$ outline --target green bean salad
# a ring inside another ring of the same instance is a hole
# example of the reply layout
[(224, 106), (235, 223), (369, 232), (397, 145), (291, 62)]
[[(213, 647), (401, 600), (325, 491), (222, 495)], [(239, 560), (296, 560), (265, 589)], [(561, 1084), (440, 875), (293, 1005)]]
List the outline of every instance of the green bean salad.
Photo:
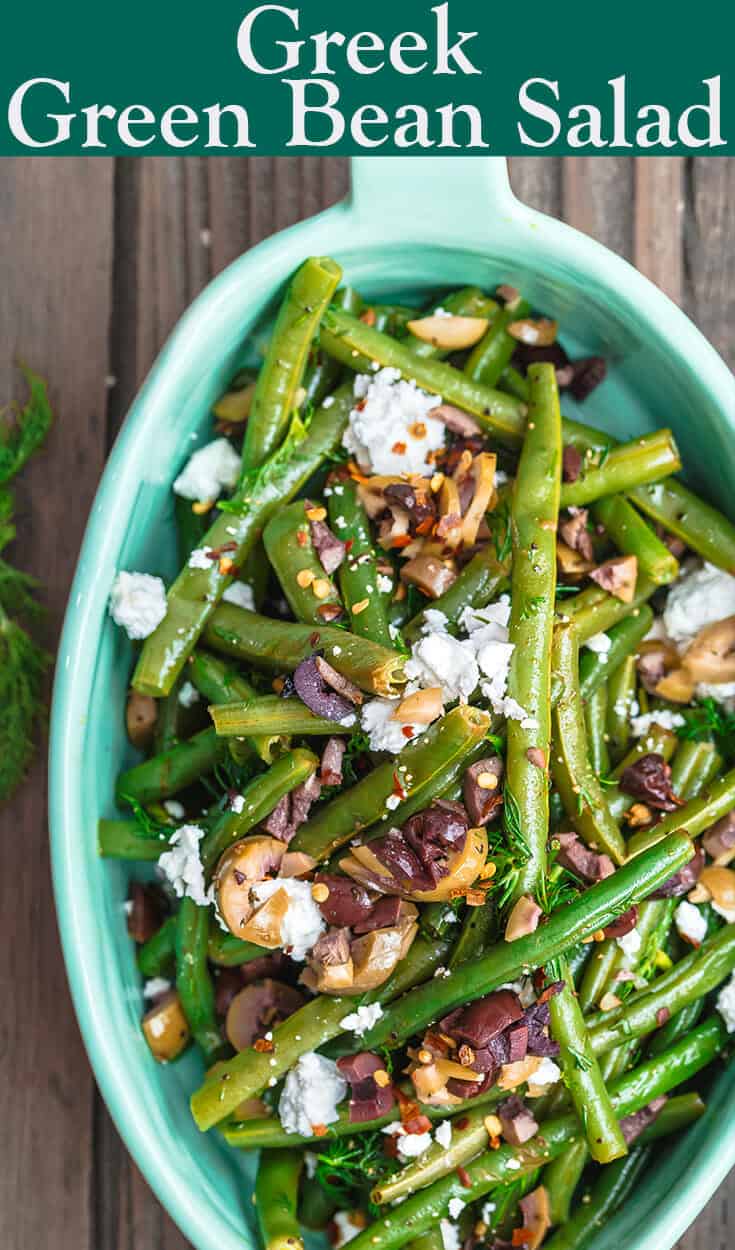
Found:
[(143, 980), (142, 1032), (156, 1062), (171, 1063), (193, 1043), (204, 1062), (190, 1110), (199, 1129), (218, 1131), (233, 1149), (259, 1151), (254, 1199), (264, 1250), (300, 1250), (304, 1229), (326, 1229), (333, 1245), (360, 1250), (582, 1247), (625, 1200), (659, 1140), (681, 1133), (704, 1112), (706, 1087), (735, 1027), (735, 589), (735, 527), (682, 483), (677, 443), (666, 428), (625, 443), (560, 412), (566, 393), (592, 411), (608, 366), (600, 357), (569, 359), (556, 326), (510, 285), (441, 292), (427, 309), (365, 303), (329, 258), (309, 258), (291, 278), (257, 373), (240, 372), (213, 408), (213, 427), (172, 483), (182, 570), (170, 585), (145, 571), (119, 570), (110, 593), (110, 617), (139, 645), (125, 714), (129, 739), (144, 755), (117, 779), (118, 817), (100, 821), (100, 854), (150, 865), (131, 886), (126, 918)]

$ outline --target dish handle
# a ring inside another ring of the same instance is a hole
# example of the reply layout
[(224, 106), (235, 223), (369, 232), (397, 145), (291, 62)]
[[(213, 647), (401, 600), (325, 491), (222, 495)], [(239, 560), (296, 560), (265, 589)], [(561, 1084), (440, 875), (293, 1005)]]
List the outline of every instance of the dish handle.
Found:
[(351, 159), (351, 207), (356, 217), (365, 219), (378, 212), (383, 220), (387, 214), (397, 231), (402, 227), (407, 231), (406, 239), (414, 238), (422, 223), (465, 229), (475, 234), (515, 202), (509, 183), (507, 161), (502, 157), (450, 157), (358, 156)]

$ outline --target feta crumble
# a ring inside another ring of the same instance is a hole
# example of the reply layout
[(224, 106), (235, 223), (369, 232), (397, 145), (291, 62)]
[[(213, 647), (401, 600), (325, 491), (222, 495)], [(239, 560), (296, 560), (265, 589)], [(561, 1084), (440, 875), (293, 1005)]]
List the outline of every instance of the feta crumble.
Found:
[(383, 1010), (379, 1003), (367, 1005), (361, 1005), (353, 1012), (344, 1017), (340, 1022), (342, 1028), (350, 1031), (358, 1036), (362, 1036), (383, 1016)]
[(445, 1149), (449, 1148), (452, 1137), (452, 1126), (450, 1120), (444, 1120), (436, 1128), (434, 1134), (435, 1141)]
[(199, 852), (199, 845), (205, 834), (203, 829), (191, 823), (180, 827), (170, 838), (170, 848), (159, 857), (157, 865), (171, 885), (178, 898), (189, 897), (200, 906), (208, 906), (211, 900), (208, 896), (205, 888), (204, 873)]
[(159, 578), (145, 573), (123, 571), (118, 573), (111, 589), (109, 601), (109, 612), (114, 622), (123, 628), (131, 639), (140, 640), (149, 636), (166, 616), (167, 604), (164, 582)]
[(634, 737), (643, 737), (650, 732), (652, 725), (656, 724), (666, 730), (673, 730), (685, 724), (685, 719), (681, 714), (670, 709), (661, 709), (656, 711), (633, 716), (631, 720), (631, 731)]
[(403, 731), (407, 727), (392, 718), (398, 705), (397, 701), (379, 698), (365, 701), (361, 710), (361, 726), (364, 732), (368, 734), (370, 749), (374, 751), (384, 751), (397, 754), (420, 733), (424, 732), (427, 726), (412, 725), (413, 733), (410, 740)]
[(669, 591), (663, 614), (663, 620), (667, 636), (680, 646), (689, 644), (702, 629), (735, 613), (735, 577), (709, 563), (690, 565)]
[(423, 688), (441, 686), (443, 699), (449, 703), (459, 699), (465, 703), (478, 684), (479, 678), (478, 664), (473, 653), (472, 647), (454, 638), (448, 633), (429, 630), (412, 645), (412, 658), (406, 662), (405, 670), (409, 680), (418, 680)]
[(195, 569), (207, 570), (211, 569), (213, 561), (210, 555), (211, 549), (207, 548), (195, 548), (190, 554), (188, 562), (188, 567)]
[(596, 634), (584, 641), (583, 645), (600, 656), (606, 656), (612, 646), (612, 640), (604, 631)]
[(194, 452), (183, 470), (175, 480), (173, 486), (174, 492), (181, 497), (194, 501), (216, 500), (224, 489), (233, 489), (238, 479), (241, 460), (226, 437), (220, 437)]
[(245, 801), (243, 794), (237, 794), (232, 799), (230, 803), (230, 810), (237, 814), (241, 814), (244, 809)]
[(466, 1203), (456, 1197), (454, 1197), (449, 1200), (448, 1207), (449, 1216), (453, 1219), (457, 1219), (466, 1206)]
[(441, 1219), (439, 1224), (443, 1250), (460, 1250), (461, 1242), (459, 1231), (456, 1225), (452, 1223), (447, 1219)]
[(446, 428), (442, 422), (430, 416), (431, 410), (441, 404), (441, 399), (422, 390), (411, 380), (402, 379), (398, 369), (384, 367), (371, 376), (358, 373), (354, 382), (354, 395), (360, 406), (352, 409), (342, 441), (343, 445), (356, 459), (362, 469), (378, 474), (394, 475), (406, 473), (426, 474), (434, 470), (430, 456), (445, 445)]
[(194, 685), (189, 681), (185, 681), (179, 689), (178, 700), (179, 704), (184, 707), (189, 708), (196, 704), (200, 700), (200, 696), (199, 692)]
[(169, 980), (161, 977), (155, 977), (147, 980), (144, 985), (143, 990), (143, 994), (144, 1000), (148, 1000), (153, 999), (169, 991), (172, 984)]
[(707, 933), (707, 924), (705, 916), (695, 905), (687, 901), (682, 901), (678, 906), (674, 914), (675, 925), (681, 937), (696, 945), (700, 945)]
[(722, 988), (717, 996), (716, 1007), (725, 1024), (728, 1034), (735, 1033), (735, 973), (733, 973), (728, 981)]
[(432, 1133), (427, 1131), (422, 1133), (405, 1133), (397, 1136), (397, 1149), (398, 1157), (404, 1161), (420, 1157), (428, 1150), (432, 1143)]
[(561, 1078), (561, 1071), (558, 1065), (550, 1058), (546, 1056), (542, 1058), (539, 1068), (532, 1075), (529, 1082), (535, 1087), (545, 1087), (557, 1083)]
[(377, 586), (380, 593), (387, 594), (391, 593), (394, 585), (393, 580), (390, 576), (378, 572), (377, 577)]
[(302, 961), (326, 927), (322, 914), (312, 896), (310, 882), (294, 878), (274, 878), (256, 883), (251, 890), (251, 898), (259, 906), (279, 890), (285, 890), (289, 899), (289, 905), (281, 921), (280, 935), (281, 943), (293, 960)]
[(488, 1201), (483, 1204), (481, 1211), (481, 1220), (489, 1227), (492, 1223), (492, 1216), (495, 1212), (497, 1208), (495, 1203)]
[(347, 1084), (333, 1061), (312, 1051), (301, 1056), (286, 1078), (278, 1106), (278, 1112), (281, 1124), (286, 1133), (297, 1133), (304, 1136), (313, 1136), (313, 1126), (333, 1123), (338, 1117), (337, 1107), (347, 1094)]
[(633, 928), (632, 930), (616, 939), (617, 944), (623, 953), (625, 958), (626, 965), (630, 967), (635, 963), (636, 957), (640, 952), (642, 944), (641, 936), (637, 929)]
[(252, 586), (247, 583), (240, 581), (234, 581), (224, 590), (221, 601), (233, 604), (246, 610), (255, 611), (255, 606), (254, 595)]
[(163, 806), (166, 812), (176, 821), (182, 821), (185, 817), (185, 807), (177, 800), (174, 799), (164, 800)]

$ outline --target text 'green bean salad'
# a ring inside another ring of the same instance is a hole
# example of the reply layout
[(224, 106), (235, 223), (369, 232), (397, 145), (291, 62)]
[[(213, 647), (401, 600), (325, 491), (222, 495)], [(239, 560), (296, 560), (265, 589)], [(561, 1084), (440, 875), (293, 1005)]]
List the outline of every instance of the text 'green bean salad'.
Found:
[(110, 597), (110, 616), (139, 645), (126, 712), (129, 740), (146, 755), (118, 777), (116, 818), (100, 822), (100, 853), (154, 866), (131, 886), (127, 920), (143, 979), (143, 1032), (155, 1061), (170, 1062), (195, 1043), (205, 1063), (190, 1109), (200, 1130), (217, 1130), (233, 1149), (260, 1151), (254, 1201), (265, 1250), (299, 1250), (303, 1228), (326, 1229), (333, 1245), (362, 1250), (582, 1247), (623, 1203), (659, 1139), (682, 1132), (704, 1112), (707, 1084), (692, 1079), (722, 1056), (735, 1023), (735, 607), (735, 527), (681, 482), (677, 444), (666, 428), (625, 443), (561, 414), (567, 396), (592, 408), (606, 361), (568, 358), (556, 327), (510, 286), (443, 292), (426, 308), (366, 304), (330, 258), (309, 258), (291, 279), (258, 373), (240, 372), (214, 408), (214, 429), (173, 481), (181, 570), (170, 586), (148, 572), (118, 571)]

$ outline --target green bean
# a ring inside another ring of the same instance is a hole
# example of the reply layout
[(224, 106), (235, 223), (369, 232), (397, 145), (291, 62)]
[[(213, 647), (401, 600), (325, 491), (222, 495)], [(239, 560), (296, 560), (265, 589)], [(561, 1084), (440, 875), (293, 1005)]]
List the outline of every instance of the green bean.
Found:
[(405, 345), (338, 310), (330, 308), (323, 319), (320, 341), (325, 349), (343, 364), (359, 372), (369, 372), (373, 361), (380, 366), (397, 368), (404, 377), (414, 379), (417, 385), (472, 414), (487, 433), (512, 446), (517, 446), (521, 440), (526, 414), (525, 405), (497, 390), (471, 379), (450, 365), (435, 359), (418, 355)]
[(707, 1107), (696, 1091), (669, 1098), (655, 1119), (640, 1136), (639, 1143), (645, 1144), (676, 1133), (702, 1117)]
[(321, 1231), (326, 1229), (336, 1210), (340, 1208), (340, 1203), (319, 1184), (302, 1184), (299, 1205), (299, 1219), (302, 1224), (309, 1229)]
[[(603, 941), (595, 944), (595, 949), (587, 965), (579, 989), (579, 1003), (584, 1014), (592, 1010), (612, 987), (616, 973), (627, 965), (625, 954), (615, 938), (607, 938)], [(656, 929), (661, 917), (662, 901), (648, 899), (640, 904), (638, 918), (636, 927), (641, 940), (642, 951)]]
[[(293, 614), (299, 622), (314, 625), (323, 624), (325, 615), (319, 613), (322, 606), (341, 610), (340, 596), (333, 580), (326, 575), (312, 542), (308, 513), (311, 506), (308, 500), (299, 499), (278, 510), (265, 527), (263, 538), (266, 553)], [(311, 579), (303, 586), (299, 579), (303, 576)], [(320, 598), (315, 591), (315, 587), (320, 591)]]
[(606, 725), (607, 740), (612, 762), (616, 763), (624, 754), (630, 742), (632, 710), (635, 699), (637, 684), (637, 674), (636, 659), (634, 655), (629, 655), (611, 673), (608, 680), (608, 695)]
[(207, 644), (218, 650), (274, 672), (291, 671), (317, 650), (321, 650), (330, 664), (362, 689), (378, 695), (391, 696), (398, 694), (405, 681), (403, 657), (396, 652), (336, 627), (324, 626), (316, 627), (271, 619), (229, 604), (223, 604), (217, 609), (207, 627), (205, 637)]
[(564, 483), (561, 494), (561, 503), (563, 507), (586, 505), (608, 495), (630, 490), (635, 487), (669, 476), (681, 469), (681, 459), (671, 431), (664, 429), (612, 448), (600, 465), (587, 467), (576, 481)]
[(518, 1225), (520, 1210), (520, 1200), (536, 1187), (540, 1179), (541, 1168), (527, 1171), (520, 1179), (489, 1191), (495, 1210), (492, 1214), (492, 1230), (496, 1238), (512, 1242), (513, 1233)]
[(427, 1230), (410, 1243), (410, 1250), (444, 1250), (444, 1244), (440, 1227)]
[(585, 1141), (579, 1139), (556, 1157), (543, 1171), (543, 1183), (547, 1191), (552, 1225), (564, 1224), (569, 1218), (573, 1198), (585, 1168), (589, 1160), (589, 1152)]
[[(189, 659), (187, 670), (188, 676), (199, 692), (213, 705), (229, 704), (252, 699), (256, 693), (251, 684), (234, 669), (212, 654), (198, 649)], [(269, 764), (279, 755), (288, 749), (289, 741), (286, 735), (265, 731), (252, 734), (248, 743), (264, 763)]]
[(611, 644), (609, 650), (601, 654), (585, 648), (580, 659), (579, 669), (580, 691), (583, 699), (588, 699), (638, 646), (653, 624), (653, 613), (649, 605), (643, 604), (636, 614), (624, 618), (611, 628), (608, 634)]
[(551, 675), (550, 660), (556, 579), (556, 540), (561, 472), (561, 422), (555, 371), (551, 364), (533, 364), (529, 369), (531, 396), (527, 432), (522, 449), (512, 497), (511, 522), (513, 548), (511, 605), (509, 640), (514, 647), (508, 677), (508, 694), (525, 712), (524, 720), (507, 719), (506, 795), (513, 796), (529, 854), (520, 874), (514, 896), (540, 896), (546, 872), (546, 847), (549, 825), (548, 766), (551, 732)]
[(326, 858), (357, 833), (375, 823), (389, 810), (395, 819), (396, 812), (386, 808), (386, 802), (396, 790), (397, 779), (405, 798), (422, 795), (435, 786), (436, 778), (444, 776), (449, 765), (464, 759), (483, 738), (490, 724), (489, 714), (464, 704), (450, 711), (402, 751), (398, 760), (392, 758), (378, 765), (353, 786), (322, 807), (299, 828), (291, 845), (292, 849), (306, 852), (318, 860)]
[(408, 322), (422, 315), (422, 310), (418, 308), (392, 304), (376, 304), (371, 306), (375, 316), (374, 324), (377, 329), (394, 337), (401, 337), (408, 333)]
[(725, 925), (707, 938), (699, 948), (686, 955), (667, 972), (655, 978), (649, 985), (633, 994), (619, 1006), (609, 1011), (596, 1013), (587, 1019), (591, 1049), (595, 1055), (601, 1055), (620, 1045), (661, 1028), (661, 1011), (668, 1011), (672, 1017), (695, 1001), (700, 1000), (728, 977), (735, 967), (735, 925)]
[(395, 807), (385, 810), (378, 821), (371, 825), (362, 836), (366, 842), (386, 831), (386, 826), (401, 827), (415, 813), (423, 810), (436, 798), (444, 798), (461, 802), (463, 793), (463, 780), (466, 769), (488, 754), (487, 742), (484, 736), (468, 753), (450, 757), (445, 766), (430, 774), (425, 783), (403, 800)]
[(311, 258), (305, 261), (293, 276), (279, 311), (263, 364), (258, 375), (246, 428), (243, 450), (243, 465), (244, 469), (259, 468), (278, 447), (284, 436), (293, 411), (297, 406), (297, 391), (301, 385), (308, 355), (322, 316), (337, 287), (342, 274), (341, 268), (331, 258)]
[(233, 934), (223, 930), (215, 918), (211, 919), (208, 943), (208, 957), (211, 963), (224, 967), (236, 967), (262, 957), (264, 953), (263, 947), (244, 941)]
[(145, 834), (137, 820), (101, 819), (98, 823), (98, 852), (102, 857), (144, 862), (155, 862), (169, 846), (170, 836), (165, 833), (155, 834)]
[(482, 953), (490, 943), (497, 931), (498, 921), (496, 909), (490, 901), (479, 907), (468, 907), (458, 936), (452, 950), (448, 965), (451, 971), (461, 966), (468, 960)]
[(138, 969), (144, 977), (149, 979), (162, 976), (173, 969), (175, 958), (175, 948), (177, 921), (176, 916), (170, 916), (148, 940), (139, 947), (136, 958)]
[(255, 1182), (254, 1199), (263, 1250), (304, 1250), (297, 1215), (298, 1186), (304, 1162), (303, 1152), (290, 1148), (273, 1151), (267, 1149), (260, 1154)]
[(170, 797), (212, 771), (218, 759), (221, 748), (214, 730), (209, 728), (120, 774), (117, 781), (116, 796), (119, 802), (134, 800), (144, 806), (162, 799)]
[[(450, 631), (458, 625), (461, 612), (465, 607), (482, 608), (496, 599), (499, 594), (508, 587), (508, 577), (510, 566), (509, 557), (499, 561), (493, 544), (487, 544), (463, 568), (454, 582), (444, 594), (427, 606), (444, 614)], [(420, 636), (425, 620), (426, 607), (415, 615), (403, 628), (404, 637), (410, 644)]]
[(690, 837), (695, 838), (735, 807), (735, 768), (714, 782), (703, 795), (687, 802), (684, 807), (679, 808), (674, 812), (666, 814), (658, 824), (649, 830), (642, 831), (628, 841), (628, 855), (635, 856), (657, 844), (673, 830), (686, 829)]
[[(335, 388), (339, 381), (342, 370), (339, 364), (318, 346), (318, 335), (312, 345), (303, 379), (303, 385), (305, 393), (304, 404), (319, 405)], [(347, 285), (338, 289), (332, 300), (337, 306), (345, 309), (355, 316), (360, 316), (364, 306), (362, 298), (352, 286)]]
[(169, 695), (157, 701), (157, 713), (153, 741), (154, 752), (158, 754), (171, 748), (179, 741), (180, 704), (179, 700), (180, 684), (176, 683)]
[[(452, 1156), (452, 1171), (407, 1199), (354, 1239), (354, 1250), (396, 1250), (447, 1214), (450, 1199), (457, 1198), (465, 1202), (475, 1201), (496, 1186), (509, 1183), (553, 1159), (572, 1142), (579, 1140), (579, 1124), (575, 1116), (570, 1114), (545, 1122), (544, 1131), (520, 1147), (502, 1145), (467, 1160), (462, 1175), (457, 1175), (452, 1143), (446, 1154)], [(648, 1061), (616, 1081), (611, 1090), (616, 1111), (621, 1118), (646, 1106), (652, 1099), (682, 1083), (711, 1062), (725, 1044), (727, 1034), (720, 1019), (711, 1018), (664, 1055)], [(372, 1192), (372, 1201), (382, 1201), (385, 1186), (379, 1185)]]
[(578, 629), (580, 644), (599, 633), (606, 632), (626, 617), (637, 615), (656, 590), (656, 584), (643, 576), (637, 578), (634, 597), (630, 603), (626, 603), (599, 587), (591, 586), (564, 601), (558, 614), (560, 621), (573, 620)]
[[(473, 317), (490, 319), (497, 315), (498, 303), (489, 297), (477, 287), (466, 287), (451, 293), (432, 305), (427, 312), (419, 315), (424, 316), (432, 315), (437, 308), (442, 308), (448, 313), (455, 316)], [(410, 333), (405, 345), (416, 355), (427, 358), (432, 357), (442, 360), (452, 353), (447, 349), (441, 349), (434, 344), (420, 339)]]
[(701, 1018), (706, 1005), (704, 998), (700, 998), (693, 1001), (672, 1015), (665, 1025), (659, 1029), (649, 1040), (647, 1049), (650, 1055), (656, 1055), (669, 1048), (689, 1032)]
[(590, 1040), (566, 961), (560, 960), (561, 979), (564, 983), (562, 990), (550, 999), (550, 1033), (560, 1047), (560, 1059), (564, 1082), (583, 1127), (591, 1157), (599, 1163), (607, 1163), (627, 1153), (627, 1147), (596, 1059), (590, 1045)]
[(267, 734), (283, 737), (301, 734), (322, 735), (348, 734), (352, 732), (356, 718), (352, 716), (352, 727), (317, 715), (297, 698), (285, 698), (275, 695), (255, 696), (246, 702), (211, 706), (209, 710), (218, 736), (242, 737), (253, 734), (256, 728)]
[[(223, 1126), (222, 1133), (228, 1144), (242, 1149), (275, 1148), (285, 1145), (312, 1145), (319, 1139), (298, 1134), (286, 1133), (276, 1116), (262, 1117), (246, 1120), (229, 1122)], [(488, 1107), (502, 1100), (507, 1095), (496, 1087), (489, 1091), (461, 1101), (450, 1107), (435, 1107), (418, 1101), (420, 1112), (434, 1122), (476, 1111), (483, 1106), (483, 1114), (487, 1114)], [(328, 1126), (328, 1138), (339, 1138), (365, 1132), (374, 1132), (400, 1119), (400, 1112), (397, 1105), (382, 1116), (356, 1124), (350, 1120), (349, 1106), (345, 1106), (339, 1110), (339, 1118)], [(415, 1093), (410, 1086), (404, 1093), (415, 1101)]]
[(287, 753), (274, 762), (268, 770), (250, 781), (244, 788), (240, 797), (243, 801), (236, 808), (231, 806), (224, 811), (201, 843), (200, 856), (205, 873), (210, 873), (224, 852), (270, 813), (283, 797), (308, 779), (315, 772), (319, 762), (316, 756), (308, 750), (297, 748)]
[(275, 511), (293, 498), (339, 443), (353, 402), (352, 387), (345, 384), (333, 395), (329, 407), (321, 406), (314, 415), (305, 436), (289, 438), (255, 475), (248, 474), (239, 490), (210, 527), (198, 551), (225, 551), (227, 561), (207, 558), (207, 568), (199, 567), (201, 560), (186, 564), (168, 591), (166, 616), (154, 632), (145, 640), (133, 678), (134, 689), (158, 697), (169, 692), (231, 580), (233, 566), (241, 566), (260, 537), (263, 527)]
[(624, 864), (618, 871), (557, 909), (536, 932), (511, 942), (502, 942), (483, 955), (463, 964), (461, 973), (437, 979), (406, 994), (402, 1000), (387, 1008), (378, 1022), (362, 1038), (363, 1049), (384, 1045), (397, 1046), (457, 1006), (466, 1004), (517, 978), (525, 969), (538, 967), (566, 951), (607, 924), (654, 890), (691, 858), (694, 850), (685, 834), (677, 833), (636, 861)]
[(499, 389), (508, 393), (527, 403), (529, 391), (528, 383), (524, 375), (512, 365), (507, 365), (503, 371), (497, 383)]
[(369, 522), (359, 497), (357, 484), (350, 480), (331, 483), (327, 488), (327, 501), (331, 527), (340, 540), (350, 544), (350, 548), (338, 571), (343, 603), (348, 614), (352, 633), (388, 648), (394, 646), (389, 632), (385, 598), (379, 589), (377, 560), (370, 533)]
[(483, 337), (472, 350), (465, 366), (465, 373), (472, 379), (489, 386), (497, 386), (502, 374), (508, 365), (518, 345), (517, 341), (508, 331), (508, 326), (514, 322), (528, 317), (531, 311), (530, 306), (524, 299), (518, 298), (509, 306), (507, 305), (498, 311)]
[[(311, 1000), (273, 1030), (273, 1050), (263, 1053), (250, 1049), (241, 1052), (221, 1065), (191, 1097), (191, 1110), (198, 1127), (204, 1131), (229, 1116), (241, 1102), (258, 1094), (267, 1086), (272, 1086), (294, 1066), (300, 1056), (312, 1050), (320, 1049), (343, 1031), (342, 1019), (353, 1010), (354, 999), (329, 997), (321, 995)], [(447, 949), (443, 944), (417, 938), (393, 974), (384, 985), (364, 996), (361, 1002), (389, 1002), (393, 996), (401, 994), (417, 980), (421, 980), (430, 975)]]
[(607, 691), (607, 686), (603, 683), (596, 688), (591, 695), (587, 697), (584, 710), (585, 724), (590, 762), (593, 772), (599, 777), (606, 776), (609, 771), (610, 763), (606, 737)]
[(207, 963), (207, 945), (209, 929), (209, 907), (199, 907), (190, 897), (183, 897), (179, 906), (175, 939), (176, 967), (176, 985), (183, 1011), (195, 1040), (202, 1050), (206, 1065), (211, 1064), (220, 1057), (223, 1049), (223, 1040), (216, 1020), (214, 990)]
[(677, 479), (673, 478), (658, 483), (641, 486), (631, 492), (631, 497), (636, 506), (706, 560), (731, 573), (735, 573), (735, 527), (719, 510), (702, 500)]
[(649, 1160), (649, 1151), (644, 1147), (637, 1146), (630, 1155), (619, 1159), (608, 1168), (603, 1169), (591, 1191), (588, 1201), (578, 1207), (574, 1214), (556, 1231), (546, 1244), (548, 1250), (576, 1250), (588, 1244), (595, 1233), (603, 1224), (623, 1203)]
[(560, 625), (555, 629), (552, 656), (552, 668), (561, 693), (552, 712), (552, 738), (551, 769), (553, 780), (566, 812), (574, 827), (586, 843), (608, 854), (617, 865), (625, 859), (625, 841), (609, 810), (604, 793), (590, 763), (578, 682), (578, 644), (575, 625)]
[(624, 496), (616, 495), (600, 499), (591, 507), (594, 520), (604, 525), (607, 534), (621, 553), (636, 555), (639, 573), (644, 574), (658, 585), (663, 585), (675, 580), (679, 571), (678, 560)]
[(174, 507), (178, 544), (178, 558), (181, 565), (187, 562), (191, 553), (199, 544), (206, 530), (206, 520), (205, 515), (193, 511), (192, 501), (176, 495)]
[(671, 787), (678, 798), (688, 800), (697, 796), (712, 781), (722, 765), (722, 760), (712, 742), (684, 741), (679, 742), (672, 760)]

